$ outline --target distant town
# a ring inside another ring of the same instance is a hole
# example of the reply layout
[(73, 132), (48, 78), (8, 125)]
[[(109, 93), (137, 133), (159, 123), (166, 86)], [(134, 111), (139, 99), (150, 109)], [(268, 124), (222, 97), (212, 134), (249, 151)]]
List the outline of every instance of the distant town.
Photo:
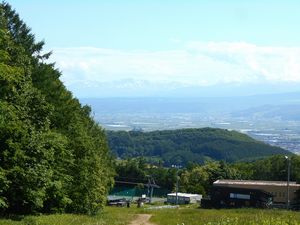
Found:
[(257, 96), (217, 98), (143, 98), (97, 99), (81, 99), (81, 102), (91, 106), (93, 110), (93, 116), (105, 129), (112, 130), (128, 130), (146, 131), (189, 128), (200, 128), (207, 127), (220, 128), (242, 132), (256, 139), (275, 146), (278, 146), (296, 153), (300, 153), (300, 106), (299, 101), (300, 93), (284, 93), (286, 94)]
[(95, 117), (103, 127), (109, 130), (123, 130), (130, 131), (128, 130), (146, 131), (187, 128), (197, 128), (208, 127), (221, 128), (231, 130), (235, 130), (247, 134), (255, 139), (262, 141), (271, 145), (278, 146), (296, 153), (300, 154), (300, 121), (290, 121), (274, 120), (270, 121), (266, 120), (248, 120), (244, 118), (240, 118), (238, 119), (227, 116), (204, 117), (200, 114), (194, 113), (177, 113), (157, 114), (139, 113), (135, 114), (129, 113), (125, 113), (121, 114), (103, 114), (99, 115), (95, 114)]

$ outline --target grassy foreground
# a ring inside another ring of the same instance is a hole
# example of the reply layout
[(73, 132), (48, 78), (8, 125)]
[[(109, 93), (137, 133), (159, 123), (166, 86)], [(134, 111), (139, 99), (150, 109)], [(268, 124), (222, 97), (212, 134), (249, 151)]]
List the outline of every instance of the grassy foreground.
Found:
[(248, 209), (224, 209), (220, 210), (210, 209), (200, 209), (193, 207), (189, 208), (182, 208), (157, 211), (151, 214), (155, 215), (151, 218), (151, 222), (155, 223), (158, 225), (212, 225), (296, 225), (300, 224), (300, 213), (296, 212), (281, 210), (270, 210)]
[(296, 225), (300, 224), (300, 213), (296, 212), (280, 210), (269, 210), (247, 209), (237, 209), (215, 210), (200, 209), (195, 206), (189, 206), (176, 209), (138, 209), (134, 207), (130, 208), (122, 208), (106, 207), (103, 213), (96, 216), (75, 215), (69, 214), (64, 214), (33, 216), (26, 216), (20, 220), (0, 219), (0, 225), (127, 225), (134, 218), (136, 214), (142, 214), (144, 213), (152, 215), (151, 222), (160, 225), (218, 225)]
[(103, 212), (95, 216), (82, 215), (66, 214), (41, 215), (39, 216), (26, 216), (22, 218), (6, 219), (0, 219), (0, 225), (126, 225), (134, 218), (135, 210), (133, 209), (129, 211), (125, 208), (118, 208), (106, 207)]

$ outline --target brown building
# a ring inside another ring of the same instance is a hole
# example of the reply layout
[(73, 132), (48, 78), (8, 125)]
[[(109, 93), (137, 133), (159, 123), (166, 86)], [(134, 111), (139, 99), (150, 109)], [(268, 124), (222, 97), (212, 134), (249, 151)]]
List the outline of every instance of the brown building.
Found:
[[(276, 205), (276, 203), (282, 204), (280, 203), (286, 203), (287, 201), (287, 182), (285, 181), (269, 181), (247, 180), (218, 180), (213, 183), (214, 188), (215, 187), (226, 187), (251, 189), (255, 189), (262, 190), (266, 192), (271, 193), (273, 196), (273, 201)], [(300, 189), (300, 184), (296, 184), (296, 182), (290, 182), (289, 185), (289, 197), (291, 205), (295, 201), (296, 195), (296, 191)]]

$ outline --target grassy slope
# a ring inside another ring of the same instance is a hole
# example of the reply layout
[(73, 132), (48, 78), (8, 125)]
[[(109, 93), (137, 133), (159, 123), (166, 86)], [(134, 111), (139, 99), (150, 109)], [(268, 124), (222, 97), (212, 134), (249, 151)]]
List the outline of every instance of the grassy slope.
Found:
[(20, 220), (0, 219), (0, 225), (125, 225), (129, 223), (134, 217), (135, 211), (130, 209), (130, 212), (126, 211), (126, 208), (118, 208), (106, 207), (104, 212), (98, 215), (94, 216), (83, 215), (65, 214), (42, 215), (38, 216), (26, 216)]
[(247, 209), (237, 209), (215, 210), (198, 209), (195, 205), (188, 207), (184, 207), (177, 209), (168, 209), (152, 210), (138, 209), (134, 207), (129, 209), (125, 208), (120, 208), (106, 207), (103, 213), (94, 217), (82, 215), (72, 215), (68, 214), (56, 215), (30, 216), (24, 218), (20, 221), (15, 221), (4, 219), (0, 220), (0, 225), (79, 225), (123, 225), (128, 224), (133, 219), (135, 214), (142, 213), (152, 214), (151, 222), (152, 222), (158, 225), (174, 225), (178, 224), (193, 225), (202, 225), (200, 224), (213, 225), (280, 225), (286, 224), (293, 225), (300, 224), (300, 216), (299, 212), (286, 211), (282, 210), (269, 210)]
[(241, 225), (281, 225), (286, 224), (293, 225), (300, 224), (300, 216), (298, 212), (290, 212), (282, 210), (270, 210), (248, 209), (233, 209), (213, 210), (190, 208), (191, 209), (184, 208), (186, 209), (172, 209), (166, 210), (156, 211), (150, 221), (160, 225), (172, 225), (176, 224), (183, 225)]

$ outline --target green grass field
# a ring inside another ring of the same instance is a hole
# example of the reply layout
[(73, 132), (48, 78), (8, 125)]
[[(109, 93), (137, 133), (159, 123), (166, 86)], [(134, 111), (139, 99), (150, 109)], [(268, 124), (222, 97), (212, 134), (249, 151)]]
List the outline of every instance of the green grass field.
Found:
[(120, 208), (106, 207), (103, 212), (98, 215), (94, 216), (68, 214), (41, 215), (39, 216), (26, 216), (22, 218), (6, 219), (0, 219), (0, 225), (125, 225), (129, 223), (133, 218), (136, 210), (132, 209), (127, 210), (127, 208)]
[(150, 222), (160, 225), (203, 225), (201, 224), (210, 225), (293, 225), (300, 224), (300, 213), (291, 211), (279, 210), (240, 209), (228, 209), (216, 210), (200, 209), (195, 206), (189, 206), (176, 209), (137, 209), (136, 207), (126, 208), (106, 207), (102, 213), (96, 216), (76, 215), (69, 214), (53, 215), (27, 216), (18, 220), (4, 219), (0, 219), (0, 225), (124, 225), (129, 224), (130, 221), (133, 220), (136, 214), (151, 214), (152, 216)]
[(283, 225), (287, 224), (292, 225), (300, 224), (300, 216), (299, 212), (295, 212), (280, 210), (270, 210), (248, 209), (224, 209), (220, 210), (210, 209), (200, 209), (193, 207), (191, 208), (184, 208), (164, 210), (154, 212), (151, 221), (159, 225), (171, 225), (176, 224), (183, 225), (198, 225), (202, 224), (209, 225), (272, 225)]

